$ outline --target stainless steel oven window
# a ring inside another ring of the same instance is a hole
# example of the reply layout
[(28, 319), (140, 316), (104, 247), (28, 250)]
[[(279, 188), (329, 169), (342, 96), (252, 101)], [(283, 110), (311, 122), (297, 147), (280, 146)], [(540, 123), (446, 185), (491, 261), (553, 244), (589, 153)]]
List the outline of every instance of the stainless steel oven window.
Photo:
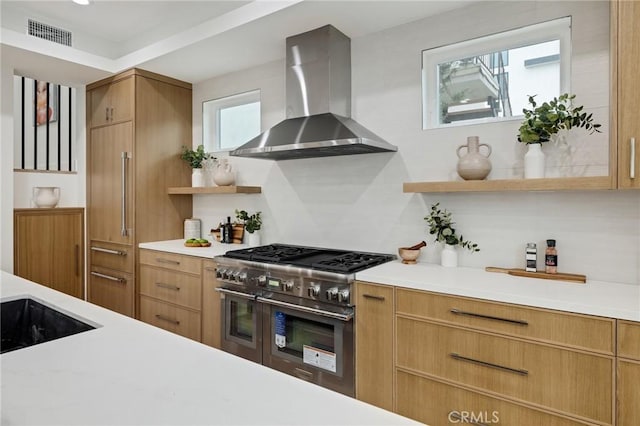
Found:
[(225, 299), (225, 339), (231, 341), (253, 348), (257, 347), (257, 335), (258, 331), (256, 328), (257, 323), (256, 318), (257, 313), (256, 302), (252, 300), (238, 299), (227, 296)]
[[(318, 368), (328, 373), (340, 376), (343, 374), (343, 341), (345, 322), (338, 320), (300, 312), (289, 309), (271, 307), (270, 311), (271, 335), (271, 352), (273, 356), (286, 359), (301, 364)], [(335, 372), (321, 366), (315, 365), (305, 361), (305, 350), (307, 357), (315, 355), (329, 357), (335, 357)], [(279, 311), (285, 315), (285, 338), (286, 344), (280, 348), (276, 343), (276, 316)]]

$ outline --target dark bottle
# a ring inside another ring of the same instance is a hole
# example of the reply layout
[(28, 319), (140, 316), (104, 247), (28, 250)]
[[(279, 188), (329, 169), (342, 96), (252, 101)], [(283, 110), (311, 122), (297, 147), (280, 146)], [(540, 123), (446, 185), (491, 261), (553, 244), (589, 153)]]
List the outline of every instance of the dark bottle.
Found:
[(556, 241), (550, 238), (547, 242), (547, 247), (545, 251), (545, 272), (553, 274), (557, 273), (557, 262), (558, 262), (557, 258)]
[(233, 242), (233, 226), (232, 226), (230, 217), (227, 217), (227, 222), (224, 226), (226, 239), (224, 242), (229, 244)]

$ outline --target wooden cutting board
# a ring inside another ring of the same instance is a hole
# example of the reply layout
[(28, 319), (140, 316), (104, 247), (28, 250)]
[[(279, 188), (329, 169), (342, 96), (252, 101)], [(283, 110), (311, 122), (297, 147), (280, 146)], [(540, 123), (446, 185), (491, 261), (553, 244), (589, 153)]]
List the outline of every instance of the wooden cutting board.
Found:
[(484, 269), (488, 272), (495, 272), (506, 273), (510, 275), (516, 276), (545, 279), (567, 281), (579, 283), (586, 283), (586, 276), (580, 274), (558, 273), (552, 274), (541, 271), (531, 272), (525, 271), (524, 269), (492, 267), (487, 267)]

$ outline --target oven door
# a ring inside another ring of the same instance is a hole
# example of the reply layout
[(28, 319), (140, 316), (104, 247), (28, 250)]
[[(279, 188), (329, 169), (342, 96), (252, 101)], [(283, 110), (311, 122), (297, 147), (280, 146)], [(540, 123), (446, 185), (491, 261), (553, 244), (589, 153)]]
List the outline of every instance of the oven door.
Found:
[(262, 363), (262, 331), (261, 320), (262, 322), (261, 305), (255, 301), (255, 295), (245, 293), (225, 288), (216, 288), (221, 294), (221, 347), (225, 351), (258, 363)]
[(339, 314), (330, 311), (262, 297), (257, 298), (263, 306), (263, 364), (272, 368), (353, 397), (355, 393), (354, 364), (354, 354), (353, 309)]

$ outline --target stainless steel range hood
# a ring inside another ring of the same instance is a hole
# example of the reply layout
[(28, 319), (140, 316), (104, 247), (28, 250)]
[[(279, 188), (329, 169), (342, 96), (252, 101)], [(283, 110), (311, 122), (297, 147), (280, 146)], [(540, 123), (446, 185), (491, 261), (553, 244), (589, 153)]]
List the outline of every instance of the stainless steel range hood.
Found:
[(287, 119), (231, 152), (232, 156), (248, 157), (277, 160), (384, 152), (394, 152), (398, 149), (350, 118), (351, 104), (351, 68), (350, 39), (331, 25), (286, 38), (286, 81)]

